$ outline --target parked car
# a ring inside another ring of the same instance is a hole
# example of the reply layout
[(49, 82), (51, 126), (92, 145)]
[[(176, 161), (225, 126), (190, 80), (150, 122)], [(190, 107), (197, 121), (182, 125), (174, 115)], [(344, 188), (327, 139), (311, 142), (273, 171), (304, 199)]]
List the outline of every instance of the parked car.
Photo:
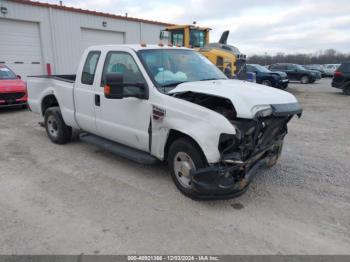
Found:
[(32, 77), (28, 78), (29, 105), (32, 111), (43, 116), (47, 134), (53, 143), (64, 144), (70, 140), (73, 128), (85, 132), (80, 135), (80, 139), (138, 162), (148, 164), (164, 161), (168, 163), (173, 180), (180, 191), (191, 198), (225, 198), (235, 196), (244, 192), (259, 167), (275, 165), (281, 153), (284, 138), (287, 133), (287, 124), (294, 115), (301, 115), (302, 109), (296, 98), (288, 92), (245, 81), (229, 79), (219, 69), (203, 56), (194, 50), (185, 48), (151, 45), (109, 45), (89, 47), (84, 53), (76, 75)]
[(335, 71), (332, 82), (332, 87), (338, 88), (343, 90), (343, 93), (347, 95), (350, 95), (350, 62), (346, 62), (348, 63), (342, 63), (339, 68)]
[(257, 83), (278, 88), (282, 89), (286, 89), (288, 86), (289, 80), (286, 73), (282, 72), (276, 72), (278, 71), (273, 72), (266, 68), (258, 64), (247, 64), (246, 67), (247, 72), (251, 72), (256, 74), (256, 83)]
[(21, 80), (21, 77), (17, 75), (8, 67), (4, 65), (0, 65), (0, 107), (4, 107), (19, 106), (26, 107), (27, 99), (27, 93), (26, 86), (25, 82)]
[(317, 71), (307, 69), (302, 66), (297, 64), (285, 63), (280, 63), (276, 64), (270, 65), (269, 69), (272, 71), (281, 71), (286, 73), (287, 74), (290, 81), (299, 81), (304, 84), (313, 83), (317, 80), (321, 79), (321, 73)]
[(341, 64), (327, 64), (323, 65), (323, 66), (326, 76), (333, 77), (334, 73), (336, 70), (340, 65)]
[(307, 65), (304, 65), (303, 67), (310, 70), (314, 70), (319, 72), (321, 73), (321, 77), (323, 77), (327, 76), (323, 66), (318, 64), (311, 64)]

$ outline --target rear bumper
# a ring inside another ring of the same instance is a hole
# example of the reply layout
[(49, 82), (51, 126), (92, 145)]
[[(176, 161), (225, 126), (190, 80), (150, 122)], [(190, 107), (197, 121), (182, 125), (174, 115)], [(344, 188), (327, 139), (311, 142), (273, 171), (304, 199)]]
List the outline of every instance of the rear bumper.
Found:
[(336, 82), (332, 81), (331, 86), (335, 88), (342, 89), (343, 89), (345, 85), (344, 82)]

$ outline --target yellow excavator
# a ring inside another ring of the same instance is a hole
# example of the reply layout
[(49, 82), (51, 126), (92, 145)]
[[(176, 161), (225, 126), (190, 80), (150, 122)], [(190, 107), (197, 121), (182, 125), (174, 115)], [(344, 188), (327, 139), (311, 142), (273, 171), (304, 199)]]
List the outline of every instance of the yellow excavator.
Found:
[(195, 49), (206, 57), (229, 77), (234, 78), (245, 79), (246, 75), (245, 71), (246, 55), (242, 54), (239, 49), (234, 46), (227, 44), (227, 39), (230, 31), (224, 31), (219, 41), (220, 42), (209, 43), (209, 36), (210, 28), (203, 27), (199, 27), (195, 25), (175, 25), (168, 27), (160, 33), (160, 40), (168, 39), (169, 43), (176, 46), (181, 46)]

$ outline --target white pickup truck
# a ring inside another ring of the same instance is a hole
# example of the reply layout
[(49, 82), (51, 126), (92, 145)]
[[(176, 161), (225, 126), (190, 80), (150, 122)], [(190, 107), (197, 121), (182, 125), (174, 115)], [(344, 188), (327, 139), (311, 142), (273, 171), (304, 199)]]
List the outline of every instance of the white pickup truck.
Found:
[(30, 110), (43, 116), (47, 134), (53, 143), (63, 144), (71, 140), (72, 128), (81, 130), (80, 139), (94, 144), (121, 156), (146, 164), (164, 161), (168, 162), (173, 180), (180, 191), (191, 198), (225, 198), (235, 196), (245, 191), (254, 175), (261, 166), (273, 166), (280, 155), (284, 137), (287, 133), (287, 124), (294, 115), (301, 115), (302, 109), (295, 97), (287, 92), (248, 82), (229, 79), (206, 58), (194, 50), (177, 47), (150, 45), (110, 45), (90, 47), (84, 52), (76, 75), (36, 76), (28, 77), (28, 90)]

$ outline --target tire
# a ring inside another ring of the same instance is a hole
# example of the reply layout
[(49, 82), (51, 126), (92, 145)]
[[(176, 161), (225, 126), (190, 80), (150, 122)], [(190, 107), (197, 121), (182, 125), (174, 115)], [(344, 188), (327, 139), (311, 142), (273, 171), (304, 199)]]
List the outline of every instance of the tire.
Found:
[(260, 83), (263, 84), (261, 85), (272, 86), (272, 84), (270, 80), (264, 80)]
[(169, 149), (168, 154), (168, 163), (170, 170), (171, 175), (174, 182), (177, 188), (185, 195), (191, 198), (196, 198), (196, 194), (191, 183), (189, 173), (190, 175), (190, 170), (207, 167), (207, 164), (205, 158), (202, 153), (200, 149), (191, 139), (187, 138), (179, 138), (172, 143)]
[(302, 84), (306, 84), (310, 83), (310, 79), (309, 76), (305, 75), (303, 76), (302, 76), (300, 80)]
[(276, 151), (272, 158), (270, 158), (269, 162), (267, 164), (268, 168), (270, 168), (276, 165), (281, 155), (281, 154), (283, 147), (283, 140), (282, 142), (278, 148), (276, 148)]
[(64, 144), (70, 141), (72, 136), (72, 128), (66, 125), (62, 117), (59, 107), (50, 107), (52, 108), (48, 108), (45, 112), (44, 119), (44, 125), (48, 136), (53, 143), (58, 144)]

